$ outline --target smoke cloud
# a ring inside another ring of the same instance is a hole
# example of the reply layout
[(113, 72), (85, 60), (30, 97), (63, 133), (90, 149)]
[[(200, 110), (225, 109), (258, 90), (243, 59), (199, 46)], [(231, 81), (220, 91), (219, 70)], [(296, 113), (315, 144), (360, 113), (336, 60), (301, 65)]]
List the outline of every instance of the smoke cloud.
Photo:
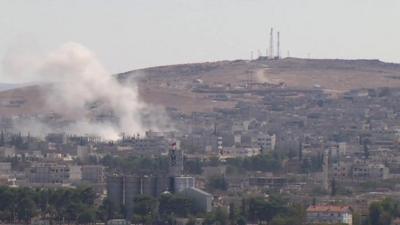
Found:
[[(45, 103), (48, 111), (61, 115), (72, 122), (62, 128), (64, 132), (80, 135), (87, 134), (100, 136), (106, 139), (117, 139), (121, 133), (132, 134), (138, 133), (142, 134), (147, 130), (152, 130), (159, 131), (168, 129), (172, 129), (169, 120), (162, 108), (149, 105), (141, 101), (138, 94), (137, 83), (134, 79), (121, 84), (115, 77), (108, 73), (105, 69), (99, 62), (94, 54), (82, 45), (75, 43), (66, 43), (58, 49), (49, 53), (39, 60), (35, 60), (29, 59), (34, 63), (29, 74), (30, 82), (47, 83)], [(32, 120), (30, 123), (26, 123), (25, 130), (29, 130), (30, 126), (32, 127), (31, 131), (40, 130), (46, 130), (41, 123), (34, 126)], [(15, 71), (15, 65), (18, 61), (18, 57), (15, 57), (11, 60), (4, 60), (5, 63), (12, 62), (12, 67)], [(22, 61), (27, 61), (25, 56)], [(20, 73), (13, 73), (20, 76)], [(19, 76), (18, 79), (24, 79)], [(24, 73), (27, 73), (25, 68)]]

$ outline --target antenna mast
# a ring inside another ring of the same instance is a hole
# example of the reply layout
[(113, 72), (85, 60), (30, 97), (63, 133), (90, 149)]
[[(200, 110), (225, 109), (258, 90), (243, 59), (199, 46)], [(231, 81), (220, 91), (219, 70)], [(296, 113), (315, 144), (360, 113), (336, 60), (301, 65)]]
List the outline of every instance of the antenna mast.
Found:
[(270, 33), (270, 45), (269, 54), (269, 58), (272, 59), (274, 58), (273, 41), (273, 28), (271, 28)]
[(277, 32), (277, 59), (280, 59), (280, 32)]

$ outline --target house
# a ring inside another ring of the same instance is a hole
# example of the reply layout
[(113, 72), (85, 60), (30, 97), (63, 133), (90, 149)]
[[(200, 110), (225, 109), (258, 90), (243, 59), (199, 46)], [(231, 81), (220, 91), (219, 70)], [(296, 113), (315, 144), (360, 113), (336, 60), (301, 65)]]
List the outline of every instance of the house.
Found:
[(351, 207), (347, 206), (322, 205), (318, 205), (314, 206), (311, 206), (307, 208), (307, 224), (317, 224), (321, 223), (328, 224), (334, 224), (341, 223), (351, 225), (353, 224), (352, 219), (352, 211)]

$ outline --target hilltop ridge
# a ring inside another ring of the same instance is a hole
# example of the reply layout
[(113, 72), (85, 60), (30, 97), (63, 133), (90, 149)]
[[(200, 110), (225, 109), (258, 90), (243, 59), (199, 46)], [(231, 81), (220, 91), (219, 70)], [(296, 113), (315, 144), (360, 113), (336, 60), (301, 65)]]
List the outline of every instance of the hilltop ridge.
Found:
[[(170, 108), (174, 108), (187, 113), (198, 111), (209, 111), (216, 107), (234, 107), (238, 100), (216, 101), (206, 93), (200, 93), (193, 91), (199, 86), (204, 86), (220, 88), (231, 88), (240, 87), (249, 82), (272, 85), (278, 85), (282, 88), (311, 89), (319, 88), (319, 89), (336, 93), (342, 93), (349, 90), (355, 89), (389, 87), (395, 88), (400, 87), (400, 64), (388, 63), (377, 60), (312, 59), (288, 58), (277, 60), (270, 60), (262, 58), (255, 60), (241, 60), (195, 63), (160, 66), (129, 71), (115, 75), (122, 83), (130, 79), (135, 79), (141, 99), (149, 104), (160, 105)], [(35, 113), (51, 109), (43, 109), (44, 101), (39, 87), (24, 87), (0, 92), (1, 114), (26, 114)], [(15, 103), (10, 109), (10, 101)], [(24, 103), (16, 106), (15, 102)]]

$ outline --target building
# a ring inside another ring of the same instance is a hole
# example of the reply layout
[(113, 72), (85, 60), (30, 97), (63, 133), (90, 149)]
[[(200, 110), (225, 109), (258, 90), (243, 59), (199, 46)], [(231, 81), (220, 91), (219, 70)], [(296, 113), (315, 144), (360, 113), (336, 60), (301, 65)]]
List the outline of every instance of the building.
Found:
[(311, 206), (307, 208), (307, 224), (346, 224), (351, 225), (353, 224), (352, 219), (352, 209), (348, 206), (343, 206), (323, 205), (317, 205), (315, 206)]
[(134, 199), (138, 196), (143, 195), (157, 197), (163, 192), (168, 189), (168, 177), (150, 176), (146, 175), (142, 176), (136, 175), (123, 176), (117, 175), (107, 176), (107, 189), (108, 199), (110, 200), (114, 207), (119, 207), (124, 206), (126, 213), (126, 218), (130, 219), (133, 214)]
[(193, 188), (188, 188), (182, 191), (183, 194), (188, 197), (193, 199), (197, 208), (203, 212), (211, 212), (212, 210), (212, 206), (213, 196), (210, 194), (202, 190), (192, 187)]
[(89, 146), (82, 145), (78, 145), (77, 148), (77, 156), (80, 161), (86, 161), (89, 157), (89, 155), (90, 151)]
[(332, 166), (332, 175), (335, 179), (339, 180), (343, 180), (351, 177), (352, 171), (352, 166), (350, 163), (344, 162), (340, 162), (342, 163), (333, 163)]
[(110, 219), (112, 220), (108, 220), (106, 224), (107, 225), (128, 225), (132, 224), (128, 221), (124, 219)]
[(276, 136), (275, 134), (271, 135), (265, 134), (259, 134), (256, 139), (256, 143), (257, 147), (259, 147), (262, 152), (265, 153), (270, 151), (274, 151), (275, 150), (276, 142)]
[(352, 171), (352, 175), (353, 179), (358, 180), (366, 180), (370, 179), (375, 180), (383, 180), (388, 178), (389, 176), (389, 168), (384, 165), (379, 163), (375, 163), (361, 162), (362, 163), (357, 163), (353, 164)]
[(75, 165), (71, 165), (70, 167), (69, 165), (70, 173), (70, 181), (73, 182), (78, 182), (82, 180), (82, 171), (81, 166)]
[(283, 177), (265, 176), (258, 176), (254, 177), (250, 177), (249, 180), (249, 184), (250, 186), (265, 187), (282, 187), (286, 185), (288, 183), (287, 178)]
[(16, 153), (16, 152), (15, 148), (11, 147), (13, 148), (7, 147), (0, 147), (0, 157), (3, 158), (10, 158), (15, 157)]
[(9, 174), (11, 171), (11, 163), (9, 162), (0, 162), (0, 174)]
[(49, 163), (39, 163), (32, 166), (29, 171), (29, 182), (31, 183), (35, 183), (41, 185), (48, 185), (46, 184), (58, 185), (65, 184), (69, 182), (70, 174), (70, 170), (68, 166), (63, 164)]
[(107, 194), (108, 198), (112, 204), (113, 207), (117, 209), (118, 209), (123, 205), (124, 199), (124, 181), (123, 176), (112, 175), (107, 177)]
[(179, 192), (183, 191), (183, 190), (188, 188), (195, 187), (195, 179), (194, 177), (186, 176), (179, 176), (174, 178), (175, 186), (174, 184), (175, 192)]
[(256, 148), (244, 148), (238, 147), (225, 147), (223, 153), (219, 158), (221, 159), (240, 158), (250, 157), (258, 155), (261, 153), (260, 149)]
[(85, 165), (81, 167), (82, 181), (85, 181), (93, 183), (104, 183), (104, 167), (99, 165)]

